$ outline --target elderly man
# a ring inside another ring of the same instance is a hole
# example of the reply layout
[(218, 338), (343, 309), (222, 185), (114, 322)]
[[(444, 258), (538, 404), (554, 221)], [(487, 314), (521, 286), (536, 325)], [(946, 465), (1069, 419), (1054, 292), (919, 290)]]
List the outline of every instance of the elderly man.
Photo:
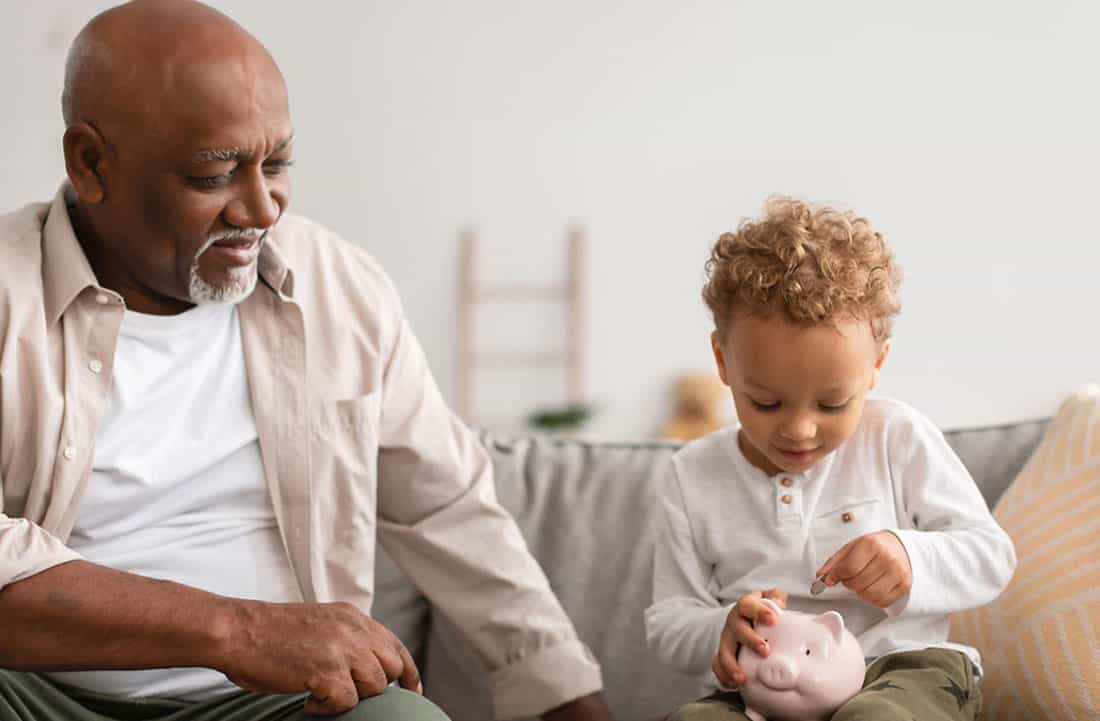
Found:
[(417, 667), (400, 640), (370, 616), (376, 534), (408, 575), (465, 636), (489, 669), (488, 680), (500, 718), (607, 719), (598, 667), (570, 624), (513, 522), (495, 499), (488, 456), (443, 403), (388, 278), (369, 255), (308, 220), (286, 214), (293, 138), (284, 79), (266, 49), (226, 16), (191, 0), (136, 0), (93, 18), (74, 42), (66, 68), (64, 153), (68, 179), (53, 201), (0, 217), (0, 667), (0, 720), (100, 719), (294, 719), (347, 712), (344, 719), (441, 719), (442, 712), (422, 697)]

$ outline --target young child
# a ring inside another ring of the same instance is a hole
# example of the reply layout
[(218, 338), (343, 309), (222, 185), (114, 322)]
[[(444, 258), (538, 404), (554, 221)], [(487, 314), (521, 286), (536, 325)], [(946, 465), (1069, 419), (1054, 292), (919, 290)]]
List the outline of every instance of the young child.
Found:
[[(1004, 589), (1016, 565), (1012, 542), (992, 518), (971, 476), (929, 419), (900, 401), (868, 397), (887, 356), (900, 276), (884, 238), (863, 218), (792, 199), (772, 198), (763, 217), (722, 235), (712, 248), (703, 295), (716, 323), (710, 340), (721, 379), (732, 391), (739, 422), (683, 447), (672, 459), (661, 494), (654, 574), (654, 601), (645, 616), (648, 644), (662, 660), (685, 673), (713, 673), (719, 690), (678, 710), (671, 720), (744, 719), (744, 706), (735, 690), (745, 680), (735, 654), (746, 643), (765, 656), (769, 649), (751, 624), (775, 622), (762, 597), (807, 614), (837, 609), (862, 646), (868, 665), (863, 689), (834, 715), (832, 721), (974, 719), (980, 705), (980, 658), (974, 649), (946, 642), (950, 613), (988, 603)], [(823, 576), (825, 592), (811, 595), (811, 585)]]

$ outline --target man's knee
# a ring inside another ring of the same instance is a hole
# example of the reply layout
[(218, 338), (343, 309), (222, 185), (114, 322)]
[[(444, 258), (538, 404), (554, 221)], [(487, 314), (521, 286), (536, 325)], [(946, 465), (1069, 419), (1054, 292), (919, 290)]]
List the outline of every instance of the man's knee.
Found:
[(355, 708), (335, 718), (344, 721), (450, 721), (444, 712), (432, 702), (424, 697), (401, 688), (390, 686), (383, 694), (361, 700)]

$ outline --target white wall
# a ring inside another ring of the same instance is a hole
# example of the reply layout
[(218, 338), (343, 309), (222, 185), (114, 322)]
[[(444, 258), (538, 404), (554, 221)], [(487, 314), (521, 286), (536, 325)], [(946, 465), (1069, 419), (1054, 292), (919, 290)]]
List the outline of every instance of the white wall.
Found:
[[(889, 3), (566, 0), (544, 3), (497, 0), (292, 3), (225, 0), (213, 3), (241, 21), (271, 48), (289, 80), (296, 131), (295, 206), (371, 249), (395, 277), (445, 393), (453, 397), (458, 231), (467, 224), (479, 227), (491, 252), (485, 272), (493, 278), (548, 279), (563, 256), (559, 241), (570, 221), (586, 223), (591, 236), (587, 373), (592, 396), (603, 408), (590, 432), (597, 437), (630, 438), (651, 434), (665, 413), (670, 381), (680, 370), (709, 367), (708, 324), (698, 293), (707, 245), (776, 190), (855, 208), (868, 215), (892, 242), (905, 272), (904, 309), (880, 389), (916, 404), (943, 425), (1000, 422), (1046, 414), (1074, 386), (1100, 379), (1100, 333), (1096, 321), (1100, 241), (1095, 215), (1100, 144), (1099, 5), (1090, 1)], [(64, 47), (85, 19), (109, 2), (0, 0), (0, 87), (6, 100), (0, 118), (0, 208), (51, 195), (61, 172), (58, 108)], [(553, 378), (489, 378), (498, 392), (482, 396), (488, 409), (527, 409)], [(513, 324), (498, 322), (485, 347), (502, 347), (526, 337)], [(543, 319), (527, 335), (553, 337), (553, 324)]]

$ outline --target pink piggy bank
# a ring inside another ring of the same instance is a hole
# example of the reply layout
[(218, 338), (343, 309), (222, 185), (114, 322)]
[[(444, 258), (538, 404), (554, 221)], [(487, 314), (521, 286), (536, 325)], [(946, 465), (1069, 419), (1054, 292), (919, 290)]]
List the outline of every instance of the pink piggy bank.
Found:
[(765, 659), (750, 648), (742, 646), (737, 659), (747, 679), (739, 690), (746, 705), (746, 714), (754, 721), (824, 721), (861, 689), (866, 671), (861, 647), (852, 633), (847, 630), (839, 613), (832, 611), (817, 615), (782, 610), (768, 598), (763, 601), (770, 606), (777, 619), (773, 625), (756, 627), (757, 632), (768, 642), (770, 653)]

